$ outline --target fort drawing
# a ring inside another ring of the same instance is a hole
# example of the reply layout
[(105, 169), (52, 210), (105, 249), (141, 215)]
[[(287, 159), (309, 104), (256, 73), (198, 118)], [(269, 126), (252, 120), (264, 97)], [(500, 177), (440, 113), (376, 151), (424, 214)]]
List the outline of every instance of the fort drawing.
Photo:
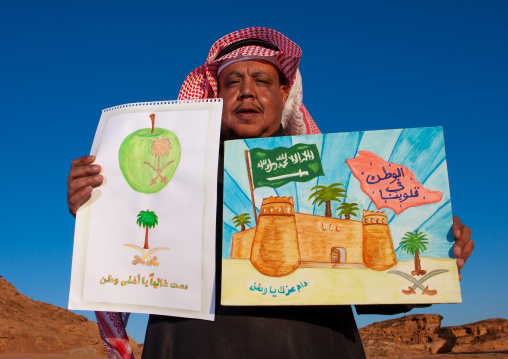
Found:
[(388, 222), (384, 211), (373, 211), (363, 210), (362, 220), (341, 219), (294, 212), (293, 197), (270, 197), (263, 200), (261, 207), (257, 226), (237, 233), (233, 234), (230, 259), (248, 259), (258, 271), (268, 276), (277, 277), (288, 275), (299, 267), (360, 268), (368, 268), (379, 271), (388, 269), (397, 264)]
[(224, 181), (221, 303), (225, 305), (327, 305), (348, 304), (439, 303), (461, 302), (456, 263), (450, 250), (453, 244), (451, 203), (442, 128), (404, 129), (226, 141), (224, 155)]

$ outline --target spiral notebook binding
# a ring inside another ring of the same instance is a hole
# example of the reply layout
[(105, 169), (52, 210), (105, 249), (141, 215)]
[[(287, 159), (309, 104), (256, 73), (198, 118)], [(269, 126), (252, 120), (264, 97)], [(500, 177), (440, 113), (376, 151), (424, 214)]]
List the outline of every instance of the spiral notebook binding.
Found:
[(213, 98), (209, 99), (204, 99), (182, 100), (159, 101), (151, 102), (144, 102), (125, 104), (112, 107), (108, 108), (102, 110), (103, 113), (131, 107), (151, 106), (156, 105), (169, 105), (182, 104), (203, 103), (220, 102), (223, 100), (220, 98)]

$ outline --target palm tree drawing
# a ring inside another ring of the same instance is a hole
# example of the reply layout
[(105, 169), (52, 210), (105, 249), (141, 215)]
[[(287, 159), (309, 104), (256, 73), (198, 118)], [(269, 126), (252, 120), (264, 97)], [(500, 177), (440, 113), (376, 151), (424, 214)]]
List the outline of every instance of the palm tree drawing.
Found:
[(309, 196), (309, 200), (314, 197), (313, 206), (317, 201), (319, 206), (320, 205), (325, 202), (325, 217), (332, 217), (331, 206), (331, 202), (332, 200), (340, 202), (339, 198), (346, 198), (345, 190), (337, 186), (343, 186), (343, 183), (333, 183), (328, 186), (324, 186), (320, 185), (311, 188), (311, 191), (316, 191)]
[(149, 228), (154, 228), (157, 224), (158, 226), (158, 218), (154, 211), (149, 211), (147, 208), (147, 211), (140, 211), (138, 215), (137, 216), (137, 220), (136, 222), (140, 228), (141, 227), (146, 228), (145, 236), (145, 240), (144, 244), (143, 249), (149, 249), (148, 242), (148, 232)]
[(340, 209), (338, 216), (344, 215), (346, 220), (350, 220), (351, 215), (357, 217), (356, 213), (353, 211), (357, 211), (359, 210), (358, 205), (357, 203), (348, 203), (344, 201), (337, 209), (338, 212)]
[(405, 235), (400, 243), (402, 245), (401, 250), (405, 251), (410, 254), (414, 255), (415, 270), (410, 273), (417, 276), (426, 274), (426, 271), (421, 269), (421, 265), (420, 261), (419, 254), (426, 250), (427, 239), (424, 233), (417, 230), (414, 232), (406, 232)]
[(252, 223), (250, 221), (251, 217), (250, 217), (249, 213), (244, 213), (233, 217), (233, 222), (235, 225), (235, 227), (241, 226), (241, 231), (244, 231), (246, 226), (244, 225)]
[(155, 168), (148, 162), (143, 162), (152, 168), (157, 174), (156, 178), (152, 178), (150, 185), (156, 184), (157, 177), (161, 177), (160, 178), (161, 183), (167, 183), (167, 178), (161, 174), (165, 167), (166, 167), (174, 161), (167, 162), (161, 169), (161, 158), (164, 156), (169, 156), (169, 152), (171, 148), (171, 143), (169, 139), (163, 136), (157, 138), (152, 142), (150, 151), (150, 155), (151, 155), (157, 158), (157, 168)]

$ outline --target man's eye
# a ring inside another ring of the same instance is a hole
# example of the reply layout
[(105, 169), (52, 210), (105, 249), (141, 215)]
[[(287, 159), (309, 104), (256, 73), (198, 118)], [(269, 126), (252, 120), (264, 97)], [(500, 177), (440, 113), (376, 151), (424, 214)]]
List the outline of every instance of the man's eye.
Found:
[(264, 79), (256, 79), (256, 81), (260, 83), (267, 84), (269, 83), (269, 81)]

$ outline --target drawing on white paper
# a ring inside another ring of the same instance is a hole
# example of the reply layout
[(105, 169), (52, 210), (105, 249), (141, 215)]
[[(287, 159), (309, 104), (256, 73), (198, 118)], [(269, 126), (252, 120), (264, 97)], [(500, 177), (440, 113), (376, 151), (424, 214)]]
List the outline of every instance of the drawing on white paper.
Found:
[(157, 256), (152, 256), (153, 253), (163, 250), (167, 250), (170, 248), (159, 248), (149, 249), (149, 229), (154, 228), (158, 223), (158, 217), (154, 212), (147, 209), (146, 211), (140, 211), (137, 216), (136, 224), (140, 227), (145, 228), (145, 238), (144, 245), (142, 248), (134, 244), (124, 244), (124, 246), (132, 248), (137, 250), (141, 255), (134, 255), (134, 260), (132, 260), (132, 265), (143, 264), (150, 266), (159, 266), (160, 264), (157, 260)]
[(181, 148), (178, 138), (175, 133), (163, 128), (155, 128), (155, 114), (150, 115), (152, 124), (151, 128), (146, 128), (138, 130), (128, 135), (121, 144), (119, 151), (119, 162), (121, 171), (125, 179), (131, 188), (138, 192), (147, 194), (156, 193), (162, 190), (171, 180), (179, 164), (181, 155)]

